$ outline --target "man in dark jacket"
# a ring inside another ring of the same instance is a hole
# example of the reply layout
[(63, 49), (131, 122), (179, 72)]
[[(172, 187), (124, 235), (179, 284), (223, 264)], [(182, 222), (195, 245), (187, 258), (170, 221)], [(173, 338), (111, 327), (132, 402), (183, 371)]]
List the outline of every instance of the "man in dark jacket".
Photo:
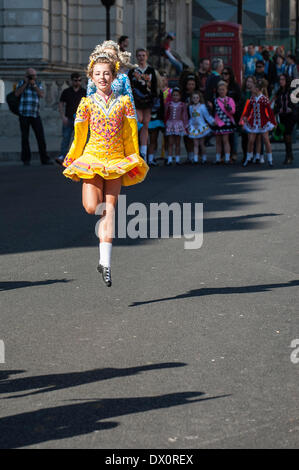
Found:
[[(269, 91), (272, 93), (275, 84), (277, 80), (276, 66), (275, 65), (270, 58), (270, 54), (268, 50), (264, 49), (266, 50), (263, 50), (262, 54), (264, 61), (264, 72), (266, 76), (266, 80), (268, 81), (268, 93)], [(270, 92), (269, 95), (270, 97)]]
[(211, 73), (206, 82), (206, 87), (204, 97), (206, 102), (210, 109), (213, 108), (214, 99), (216, 98), (217, 86), (220, 80), (222, 80), (222, 76), (221, 75), (224, 67), (223, 60), (219, 58), (214, 58), (211, 63)]

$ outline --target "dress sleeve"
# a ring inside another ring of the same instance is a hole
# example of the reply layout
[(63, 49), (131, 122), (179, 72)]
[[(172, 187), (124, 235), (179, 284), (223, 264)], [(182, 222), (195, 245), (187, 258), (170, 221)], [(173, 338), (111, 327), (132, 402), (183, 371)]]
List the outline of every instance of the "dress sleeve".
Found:
[(89, 109), (88, 103), (86, 98), (82, 98), (79, 105), (77, 110), (76, 115), (74, 126), (74, 139), (70, 149), (63, 162), (63, 167), (68, 167), (75, 160), (81, 156), (83, 152), (86, 142), (88, 133), (89, 121), (90, 114)]
[(124, 150), (125, 156), (129, 156), (135, 154), (139, 155), (138, 132), (137, 121), (135, 117), (135, 113), (133, 104), (129, 97), (130, 96), (124, 96), (124, 115), (123, 132), (123, 136)]
[(136, 111), (133, 94), (132, 92), (131, 83), (129, 77), (125, 74), (123, 74), (123, 92), (122, 94), (129, 97), (134, 110), (134, 117), (137, 121), (137, 116)]
[(275, 126), (277, 125), (277, 124), (273, 110), (270, 105), (270, 103), (268, 99), (266, 99), (265, 106), (265, 111), (268, 118), (271, 123)]
[(215, 123), (214, 118), (210, 115), (206, 106), (204, 105), (202, 105), (202, 111), (204, 119), (211, 125), (214, 125)]
[(92, 80), (89, 77), (88, 82), (87, 89), (87, 93), (86, 95), (87, 97), (95, 93), (96, 91), (96, 87)]

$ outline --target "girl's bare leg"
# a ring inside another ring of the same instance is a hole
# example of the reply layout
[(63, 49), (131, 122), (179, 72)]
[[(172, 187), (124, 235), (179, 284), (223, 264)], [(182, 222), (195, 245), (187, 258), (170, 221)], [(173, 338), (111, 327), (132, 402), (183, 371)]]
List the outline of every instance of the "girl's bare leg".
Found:
[(216, 163), (220, 163), (221, 159), (222, 145), (222, 136), (216, 134)]
[(272, 154), (272, 150), (268, 132), (267, 132), (263, 134), (263, 137), (265, 145), (267, 156), (268, 164), (272, 166), (273, 164)]
[(174, 152), (175, 146), (175, 137), (174, 135), (170, 135), (169, 137), (168, 135), (168, 146), (169, 150), (167, 164), (173, 163), (172, 162), (172, 158), (174, 155), (173, 150)]
[(254, 143), (255, 143), (256, 138), (257, 134), (251, 133), (248, 136), (248, 140), (247, 153), (246, 158), (243, 164), (244, 167), (247, 166), (248, 162), (252, 160), (253, 156)]
[[(139, 120), (143, 125), (140, 132), (140, 142), (141, 146), (147, 146), (148, 140), (148, 127), (151, 117), (151, 110), (150, 108), (148, 109), (138, 110), (138, 118)], [(139, 118), (139, 114), (141, 118), (140, 120)]]
[(112, 243), (114, 236), (115, 210), (118, 198), (121, 188), (121, 177), (116, 179), (110, 180), (105, 180), (104, 187), (104, 197), (105, 209), (103, 212), (103, 216), (100, 221), (99, 228), (99, 236), (100, 242)]
[(175, 137), (174, 135), (175, 139), (175, 148), (176, 162), (179, 163), (180, 161), (180, 156), (181, 150), (180, 146), (181, 140), (181, 136), (176, 135)]
[(205, 163), (207, 160), (206, 150), (205, 143), (205, 138), (201, 138), (200, 140), (199, 138), (199, 144), (201, 151), (202, 163)]
[(82, 184), (82, 203), (84, 208), (88, 214), (95, 214), (97, 207), (103, 200), (103, 195), (104, 181), (102, 177), (97, 174), (95, 177), (89, 180), (84, 180)]
[(225, 163), (229, 163), (230, 159), (230, 155), (231, 149), (229, 139), (229, 134), (226, 134), (222, 136), (223, 140), (223, 144), (225, 156)]
[(194, 163), (198, 163), (199, 149), (199, 144), (200, 140), (198, 139), (194, 139), (194, 157), (193, 159)]

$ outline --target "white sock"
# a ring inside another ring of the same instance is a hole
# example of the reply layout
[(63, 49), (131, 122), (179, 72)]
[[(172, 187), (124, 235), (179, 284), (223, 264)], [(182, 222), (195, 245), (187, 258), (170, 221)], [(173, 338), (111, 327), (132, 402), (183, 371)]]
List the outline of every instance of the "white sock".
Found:
[(202, 155), (202, 162), (206, 162), (207, 160), (207, 155)]
[(176, 156), (175, 159), (176, 159), (176, 163), (179, 163), (180, 161), (180, 156)]
[(99, 247), (100, 254), (100, 258), (99, 262), (102, 266), (109, 267), (111, 266), (111, 259), (112, 247), (112, 243), (106, 242), (100, 242)]
[(149, 154), (148, 157), (148, 163), (152, 163), (152, 162), (154, 159), (154, 154)]
[(251, 153), (247, 152), (246, 160), (247, 162), (252, 160), (253, 156), (253, 155), (252, 151)]
[(272, 153), (268, 153), (270, 154), (267, 154), (267, 157), (268, 163), (273, 163), (272, 157)]
[(168, 156), (167, 164), (168, 163), (172, 163), (172, 156)]
[(261, 155), (260, 158), (260, 163), (264, 163), (264, 155)]
[(194, 155), (193, 161), (197, 163), (198, 163), (198, 156), (199, 155), (195, 154)]
[(230, 160), (230, 154), (228, 153), (226, 154), (225, 155), (225, 162), (229, 162)]
[(193, 152), (189, 152), (188, 155), (188, 159), (189, 161), (193, 161), (194, 153)]
[(217, 153), (216, 154), (216, 162), (220, 162), (221, 160), (221, 154)]
[(253, 160), (255, 162), (258, 160), (260, 160), (260, 154), (258, 153), (257, 152)]
[(140, 148), (140, 152), (143, 158), (146, 159), (147, 153), (147, 145), (141, 145)]

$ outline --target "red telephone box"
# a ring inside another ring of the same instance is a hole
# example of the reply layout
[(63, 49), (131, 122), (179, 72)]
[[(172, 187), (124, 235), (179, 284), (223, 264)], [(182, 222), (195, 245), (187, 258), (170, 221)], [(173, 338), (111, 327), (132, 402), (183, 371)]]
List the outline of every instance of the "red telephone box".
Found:
[(242, 45), (242, 26), (234, 23), (216, 21), (214, 22), (208, 23), (200, 28), (200, 45), (199, 50), (200, 58), (205, 57), (209, 58), (211, 60), (214, 58), (221, 58), (226, 66), (232, 67), (237, 81), (240, 85), (242, 81), (242, 60), (243, 56)]

